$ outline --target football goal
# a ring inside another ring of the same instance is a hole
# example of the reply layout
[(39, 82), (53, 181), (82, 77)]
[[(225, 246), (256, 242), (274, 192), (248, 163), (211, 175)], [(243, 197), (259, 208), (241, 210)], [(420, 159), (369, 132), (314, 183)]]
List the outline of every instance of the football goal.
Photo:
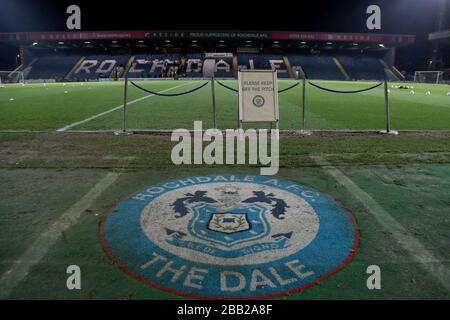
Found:
[(414, 77), (414, 83), (427, 83), (438, 84), (442, 82), (443, 76), (443, 71), (416, 71)]
[(5, 84), (18, 83), (24, 83), (24, 77), (23, 72), (19, 71), (0, 71), (0, 87), (4, 87)]

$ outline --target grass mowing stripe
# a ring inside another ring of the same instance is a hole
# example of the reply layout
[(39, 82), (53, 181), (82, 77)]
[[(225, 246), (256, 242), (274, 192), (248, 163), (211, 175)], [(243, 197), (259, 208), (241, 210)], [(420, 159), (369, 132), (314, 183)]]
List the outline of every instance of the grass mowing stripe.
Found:
[(116, 181), (121, 173), (107, 173), (103, 179), (98, 182), (95, 186), (70, 208), (56, 221), (50, 226), (48, 230), (41, 234), (19, 259), (15, 261), (9, 269), (0, 278), (0, 299), (7, 298), (15, 287), (27, 276), (31, 268), (40, 262), (46, 254), (51, 246), (60, 238), (62, 233), (75, 224), (81, 216), (106, 189)]
[[(67, 130), (90, 121), (103, 116), (110, 113), (120, 109), (124, 107), (124, 105), (123, 104), (118, 106), (101, 113), (95, 115), (83, 120), (73, 123), (62, 128), (56, 130), (56, 131), (61, 132), (63, 132)], [(151, 94), (146, 96), (127, 102), (127, 106), (141, 101), (151, 97), (155, 96), (155, 94)], [(178, 85), (158, 92), (158, 93), (162, 93), (167, 92), (180, 87), (185, 86), (192, 83), (185, 83)]]
[(345, 188), (373, 215), (380, 225), (390, 232), (395, 239), (410, 255), (416, 261), (446, 289), (450, 292), (450, 271), (441, 263), (443, 260), (438, 259), (431, 253), (379, 204), (368, 194), (360, 188), (348, 177), (341, 171), (333, 166), (322, 157), (312, 156), (316, 163), (323, 167), (324, 171), (334, 178), (340, 184)]
[[(92, 116), (122, 103), (123, 95), (123, 83), (85, 83), (84, 85), (58, 84), (45, 87), (9, 87), (0, 91), (0, 130), (18, 129), (29, 130), (56, 130), (67, 125)], [(351, 95), (327, 94), (317, 89), (308, 87), (307, 98), (307, 127), (315, 129), (369, 129), (378, 130), (385, 127), (385, 113), (383, 91), (379, 89), (360, 94)], [(408, 95), (409, 90), (391, 89), (391, 125), (397, 130), (448, 130), (450, 113), (448, 86), (438, 85), (418, 85), (414, 86), (416, 95)], [(191, 128), (193, 120), (203, 120), (205, 125), (211, 126), (211, 95), (208, 89), (196, 94), (170, 99), (153, 97), (151, 103), (151, 108), (144, 108), (146, 101), (136, 102), (130, 110), (129, 127), (135, 129), (162, 129)], [(280, 124), (282, 129), (298, 129), (301, 116), (301, 88), (297, 87), (280, 95)], [(216, 85), (216, 97), (218, 125), (223, 128), (233, 128), (236, 124), (236, 94)], [(122, 126), (122, 119), (120, 110), (80, 125), (73, 129), (102, 130), (119, 130)], [(340, 82), (319, 82), (333, 89), (351, 90), (369, 86), (372, 83)], [(168, 88), (190, 80), (158, 80), (146, 83), (156, 91)], [(130, 101), (147, 95), (136, 89), (129, 92)], [(284, 88), (295, 82), (290, 80), (284, 80), (279, 86)], [(236, 87), (236, 80), (223, 80), (231, 86)], [(428, 96), (424, 94), (428, 90), (433, 94)], [(264, 125), (254, 125), (259, 128)]]

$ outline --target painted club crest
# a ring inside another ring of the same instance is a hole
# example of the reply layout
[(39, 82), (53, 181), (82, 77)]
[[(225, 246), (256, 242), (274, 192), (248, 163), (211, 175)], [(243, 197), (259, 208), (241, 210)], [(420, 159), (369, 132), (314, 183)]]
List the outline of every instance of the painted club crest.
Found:
[(276, 296), (303, 287), (340, 267), (353, 254), (357, 236), (351, 216), (328, 196), (292, 182), (259, 176), (213, 175), (175, 180), (150, 187), (121, 202), (102, 224), (105, 245), (108, 252), (114, 252), (113, 259), (119, 260), (129, 268), (132, 274), (136, 274), (150, 283), (187, 296), (202, 297), (249, 297)]
[[(170, 232), (167, 242), (175, 246), (184, 247), (194, 247), (198, 248), (211, 247), (210, 253), (221, 257), (235, 257), (252, 253), (251, 247), (243, 249), (239, 244), (250, 243), (260, 239), (268, 238), (263, 244), (268, 248), (263, 251), (280, 249), (286, 247), (292, 231), (280, 243), (278, 235), (268, 237), (271, 231), (271, 224), (266, 216), (270, 214), (277, 219), (283, 219), (288, 206), (285, 201), (277, 197), (272, 193), (267, 193), (260, 190), (252, 192), (250, 197), (241, 197), (239, 188), (225, 187), (217, 189), (216, 198), (210, 196), (206, 190), (200, 190), (182, 195), (171, 204), (175, 218), (181, 218), (191, 212), (191, 218), (188, 223), (187, 231)], [(184, 240), (186, 234), (191, 235), (191, 240)]]
[(254, 106), (259, 108), (260, 107), (264, 106), (265, 102), (264, 96), (263, 98), (261, 95), (256, 95), (252, 100), (252, 102)]
[(220, 209), (210, 205), (195, 206), (192, 222), (191, 220), (189, 228), (193, 235), (201, 239), (222, 245), (229, 248), (237, 244), (255, 240), (265, 236), (270, 232), (270, 226), (265, 216), (267, 209), (259, 206), (247, 206), (234, 208), (225, 212), (220, 212)]

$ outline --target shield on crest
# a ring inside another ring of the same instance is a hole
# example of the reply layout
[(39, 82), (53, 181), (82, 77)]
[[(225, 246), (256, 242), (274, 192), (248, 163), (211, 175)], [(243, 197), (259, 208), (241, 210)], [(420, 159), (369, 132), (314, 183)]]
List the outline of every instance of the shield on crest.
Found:
[(231, 234), (236, 232), (245, 231), (250, 229), (250, 225), (248, 221), (247, 214), (245, 213), (235, 213), (228, 212), (224, 213), (215, 213), (212, 215), (208, 225), (208, 228), (213, 231), (221, 232)]
[(189, 223), (188, 230), (194, 237), (230, 248), (238, 244), (263, 238), (270, 233), (270, 225), (266, 216), (268, 210), (264, 207), (256, 204), (233, 208), (224, 212), (212, 204), (202, 204), (193, 207), (193, 217)]

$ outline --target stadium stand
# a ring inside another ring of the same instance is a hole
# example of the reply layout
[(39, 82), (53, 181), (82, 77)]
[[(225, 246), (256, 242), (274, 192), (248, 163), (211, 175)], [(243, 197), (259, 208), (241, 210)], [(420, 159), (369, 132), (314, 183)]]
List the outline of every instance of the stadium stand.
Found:
[(278, 78), (291, 78), (291, 77), (287, 69), (286, 64), (282, 55), (266, 54), (253, 54), (243, 53), (238, 55), (238, 63), (240, 68), (249, 69), (269, 69), (276, 68)]
[[(220, 78), (232, 78), (234, 77), (233, 72), (233, 65), (232, 58), (215, 58), (211, 60), (215, 61), (214, 62), (214, 73), (215, 77)], [(208, 60), (210, 59), (212, 58), (208, 58)]]
[(42, 79), (54, 79), (57, 81), (63, 80), (80, 58), (80, 55), (54, 55), (44, 56), (37, 58), (35, 62), (28, 69), (26, 79), (31, 79), (35, 80)]
[(115, 67), (124, 67), (128, 62), (131, 56), (127, 55), (91, 55), (84, 58), (82, 62), (76, 67), (72, 74), (69, 75), (68, 80), (75, 81), (88, 81), (97, 80), (101, 78), (111, 78)]
[(349, 75), (352, 80), (385, 80), (387, 76), (384, 67), (381, 63), (378, 58), (370, 56), (364, 55), (338, 55), (337, 58), (340, 62)]
[(339, 69), (334, 61), (332, 56), (324, 55), (309, 55), (306, 54), (302, 55), (291, 55), (288, 57), (291, 65), (294, 70), (303, 70), (303, 71), (308, 79), (337, 80), (346, 80), (345, 76)]
[(192, 54), (187, 54), (185, 58), (186, 58), (186, 67), (185, 76), (191, 78), (202, 77), (203, 75), (203, 70), (204, 54), (194, 53)]
[(232, 58), (205, 58), (205, 54), (196, 53), (192, 53), (184, 55), (175, 53), (168, 54), (136, 55), (128, 72), (128, 76), (131, 78), (146, 78), (169, 77), (173, 77), (175, 71), (182, 77), (195, 78), (206, 76), (204, 73), (204, 68), (205, 62), (210, 61), (212, 62), (212, 68), (211, 73), (220, 78), (229, 78), (233, 77), (232, 68)]
[(278, 69), (278, 78), (298, 78), (304, 76), (310, 79), (337, 80), (377, 80), (390, 79), (403, 82), (409, 69), (402, 66), (401, 72), (395, 68), (396, 60), (396, 49), (414, 43), (415, 39), (414, 35), (394, 35), (323, 32), (245, 32), (241, 31), (229, 32), (198, 32), (186, 30), (155, 32), (142, 30), (133, 32), (123, 31), (67, 32), (0, 33), (0, 42), (12, 42), (22, 50), (16, 61), (16, 71), (22, 72), (25, 80), (92, 81), (121, 78), (127, 75), (131, 78), (176, 78), (237, 78), (239, 68), (258, 69)]
[(155, 78), (163, 76), (162, 72), (165, 64), (169, 70), (173, 70), (175, 67), (177, 61), (180, 61), (182, 55), (178, 54), (150, 54), (148, 55), (136, 55), (133, 62), (131, 67), (128, 72), (128, 76), (131, 78)]
[(210, 77), (214, 75), (218, 78), (235, 78), (236, 67), (248, 69), (269, 69), (276, 68), (278, 72), (278, 78), (290, 78), (305, 75), (309, 79), (336, 80), (398, 80), (388, 64), (374, 55), (362, 54), (313, 54), (309, 53), (288, 55), (276, 54), (237, 53), (237, 66), (233, 61), (233, 55), (221, 56), (210, 56), (206, 57), (204, 53), (174, 53), (140, 54), (133, 55), (129, 54), (91, 54), (84, 56), (83, 53), (63, 55), (59, 53), (53, 55), (49, 54), (44, 56), (35, 58), (24, 74), (27, 80), (48, 79), (75, 81), (92, 81), (125, 76), (126, 73), (131, 78), (171, 78), (176, 76), (190, 78)]

